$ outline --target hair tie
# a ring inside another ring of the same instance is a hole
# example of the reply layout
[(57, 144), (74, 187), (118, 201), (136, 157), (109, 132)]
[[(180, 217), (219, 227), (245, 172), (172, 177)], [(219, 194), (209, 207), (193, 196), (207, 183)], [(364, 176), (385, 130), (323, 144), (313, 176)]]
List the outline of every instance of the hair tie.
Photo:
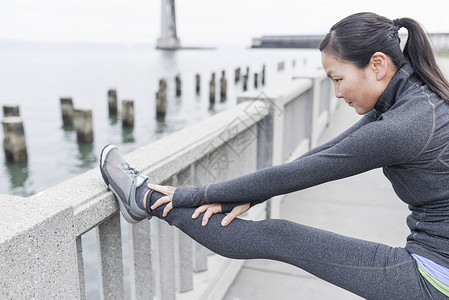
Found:
[(402, 28), (403, 26), (401, 23), (400, 19), (398, 18), (394, 20), (393, 21), (394, 24), (397, 28), (398, 26), (398, 29)]

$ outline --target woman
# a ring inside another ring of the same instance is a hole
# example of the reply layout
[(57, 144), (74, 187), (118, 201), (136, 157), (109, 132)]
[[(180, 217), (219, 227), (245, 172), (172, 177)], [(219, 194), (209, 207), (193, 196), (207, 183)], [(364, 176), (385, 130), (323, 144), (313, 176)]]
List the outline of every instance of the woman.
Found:
[[(299, 267), (327, 281), (368, 299), (446, 299), (449, 293), (449, 84), (438, 67), (425, 33), (417, 22), (408, 18), (390, 20), (372, 13), (361, 13), (347, 17), (334, 25), (321, 43), (322, 65), (334, 85), (335, 93), (364, 117), (357, 123), (333, 140), (312, 150), (294, 161), (283, 165), (270, 167), (232, 180), (202, 187), (168, 187), (149, 184), (147, 177), (141, 175), (124, 162), (116, 147), (111, 144), (102, 150), (100, 167), (106, 183), (116, 195), (122, 212), (128, 221), (135, 222), (154, 215), (179, 228), (200, 243), (221, 255), (240, 259), (261, 258), (279, 260)], [(347, 237), (283, 220), (246, 221), (235, 217), (249, 209), (251, 205), (262, 202), (276, 195), (293, 192), (326, 182), (354, 175), (379, 167), (383, 169), (398, 196), (410, 207), (411, 215), (406, 220), (411, 232), (403, 249)], [(405, 48), (401, 51), (398, 30), (402, 27), (407, 28), (409, 36)], [(204, 212), (202, 219), (197, 217)]]

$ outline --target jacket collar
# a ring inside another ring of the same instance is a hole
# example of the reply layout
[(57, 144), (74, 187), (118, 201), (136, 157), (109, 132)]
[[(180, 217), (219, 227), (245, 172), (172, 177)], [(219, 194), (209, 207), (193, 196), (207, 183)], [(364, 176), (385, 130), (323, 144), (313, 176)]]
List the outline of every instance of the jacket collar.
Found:
[(397, 71), (391, 80), (387, 87), (378, 100), (375, 106), (374, 105), (374, 110), (379, 113), (383, 113), (387, 111), (395, 104), (397, 97), (404, 88), (409, 78), (414, 74), (414, 70), (410, 63), (406, 63)]

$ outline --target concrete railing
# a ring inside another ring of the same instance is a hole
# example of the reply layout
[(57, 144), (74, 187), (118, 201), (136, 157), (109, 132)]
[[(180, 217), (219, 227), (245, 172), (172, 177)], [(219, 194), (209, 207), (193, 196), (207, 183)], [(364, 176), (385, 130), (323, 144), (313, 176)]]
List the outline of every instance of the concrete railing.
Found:
[[(5, 195), (0, 196), (0, 299), (86, 299), (86, 283), (92, 275), (87, 270), (85, 261), (87, 248), (83, 247), (84, 235), (94, 228), (99, 256), (98, 274), (101, 297), (107, 299), (122, 299), (129, 296), (134, 299), (219, 299), (224, 295), (240, 269), (244, 261), (227, 259), (211, 253), (178, 230), (155, 218), (131, 225), (122, 221), (113, 195), (106, 187), (97, 168), (33, 196), (25, 198)], [(321, 74), (310, 78), (295, 79), (285, 87), (276, 91), (256, 95), (249, 93), (241, 95), (237, 106), (206, 120), (125, 155), (126, 159), (137, 169), (157, 183), (180, 185), (201, 185), (219, 181), (242, 175), (273, 164), (279, 164), (303, 153), (316, 144), (317, 139), (327, 123), (334, 107), (330, 92), (329, 81)], [(261, 204), (251, 209), (245, 216), (252, 219), (267, 218), (267, 204)], [(280, 200), (268, 205), (271, 218), (278, 216)]]

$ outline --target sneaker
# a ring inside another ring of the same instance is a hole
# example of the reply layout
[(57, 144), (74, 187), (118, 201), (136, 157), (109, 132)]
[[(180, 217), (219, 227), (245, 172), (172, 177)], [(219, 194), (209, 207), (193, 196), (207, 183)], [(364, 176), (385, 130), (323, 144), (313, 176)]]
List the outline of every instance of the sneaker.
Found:
[(115, 145), (108, 145), (103, 148), (100, 157), (100, 168), (102, 176), (106, 184), (115, 195), (119, 204), (121, 212), (126, 220), (131, 223), (136, 223), (146, 218), (151, 218), (151, 215), (145, 210), (139, 207), (136, 202), (136, 192), (137, 188), (143, 185), (148, 179), (148, 177), (142, 175), (128, 164), (123, 158), (118, 149)]

